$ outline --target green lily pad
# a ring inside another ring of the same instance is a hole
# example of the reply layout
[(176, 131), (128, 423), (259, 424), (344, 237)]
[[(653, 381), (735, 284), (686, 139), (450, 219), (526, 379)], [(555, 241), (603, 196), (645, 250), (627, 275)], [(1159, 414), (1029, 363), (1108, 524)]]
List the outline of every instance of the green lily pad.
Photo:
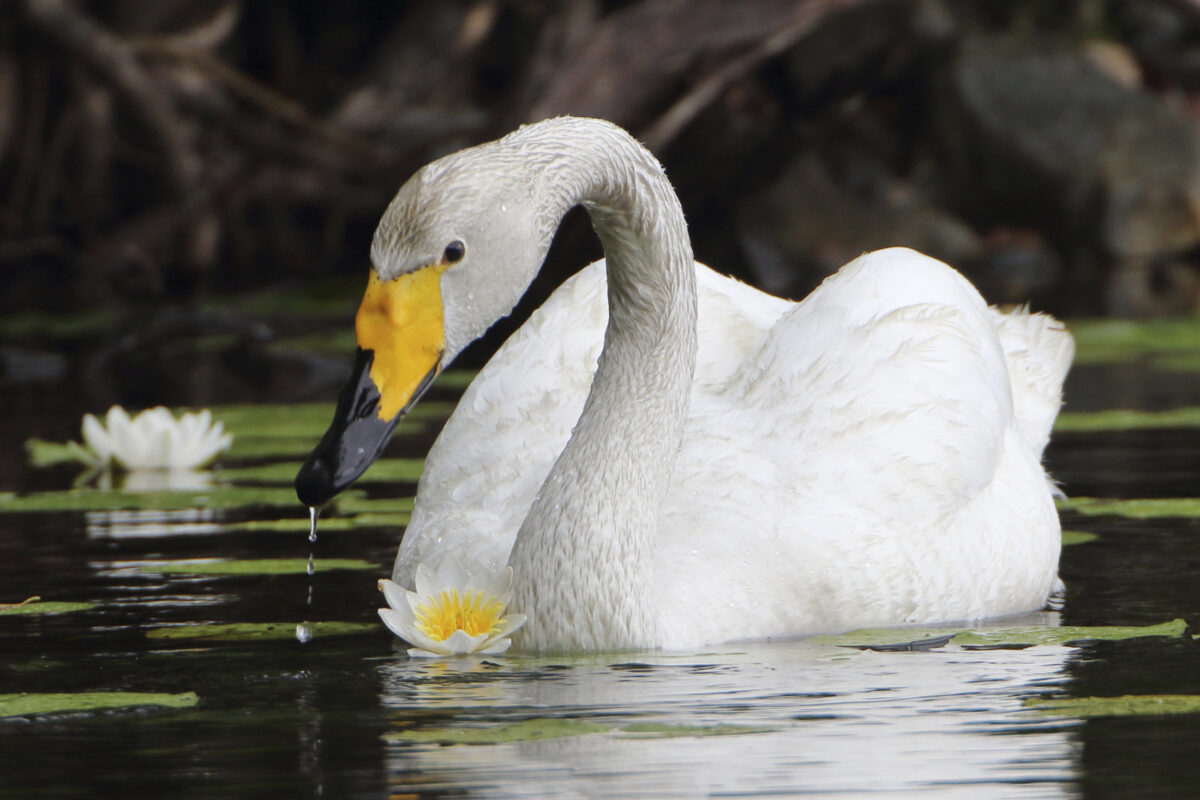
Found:
[[(370, 513), (341, 517), (321, 518), (318, 524), (318, 533), (333, 532), (341, 532), (371, 527), (404, 527), (409, 523), (410, 514), (406, 512), (394, 513)], [(308, 534), (310, 523), (307, 517), (297, 519), (254, 520), (222, 524), (224, 528), (236, 530)]]
[(236, 437), (231, 447), (223, 456), (224, 460), (245, 459), (291, 459), (295, 460), (294, 467), (297, 471), (301, 463), (311, 452), (319, 441), (320, 431), (311, 434), (298, 436), (273, 436), (241, 435)]
[[(254, 316), (280, 314), (311, 316), (331, 316), (346, 320), (345, 328), (353, 335), (353, 318), (355, 310), (361, 301), (366, 283), (365, 275), (340, 275), (269, 287), (249, 294), (239, 293), (215, 297), (203, 303), (203, 307), (225, 313), (232, 309)], [(353, 355), (354, 346), (352, 338), (349, 351)]]
[[(89, 511), (141, 509), (177, 510), (182, 509), (240, 509), (258, 507), (276, 507), (295, 508), (300, 504), (292, 487), (257, 487), (216, 484), (203, 490), (191, 491), (176, 490), (144, 492), (92, 489), (76, 489), (19, 495), (9, 492), (0, 492), (0, 513), (35, 512)], [(412, 511), (412, 498), (387, 501), (368, 501), (361, 490), (347, 490), (330, 502), (334, 509), (343, 510), (347, 502), (355, 508), (349, 513), (395, 513)]]
[(0, 694), (0, 717), (10, 717), (101, 710), (145, 706), (154, 706), (172, 708), (189, 708), (197, 705), (199, 699), (193, 691), (179, 694), (133, 692), (84, 692), (70, 693)]
[(95, 489), (74, 489), (63, 491), (40, 492), (17, 496), (10, 493), (0, 494), (0, 512), (44, 512), (131, 509), (238, 508), (257, 506), (295, 506), (299, 503), (292, 488), (243, 487), (215, 485), (200, 491), (177, 491), (130, 492)]
[(471, 744), (475, 745), (498, 744), (555, 739), (610, 731), (609, 726), (580, 720), (544, 718), (537, 718), (506, 725), (493, 726), (484, 728), (455, 728), (411, 730), (385, 734), (384, 738), (389, 741), (415, 742), (445, 744)]
[(449, 389), (465, 389), (477, 375), (477, 372), (469, 370), (449, 370), (440, 374), (436, 379), (435, 384), (437, 387)]
[(267, 437), (313, 437), (309, 450), (315, 446), (333, 418), (335, 405), (331, 403), (296, 403), (292, 404), (270, 404), (254, 405), (246, 404), (217, 406), (212, 408), (214, 419), (220, 420), (236, 439), (242, 436)]
[[(396, 458), (381, 458), (376, 461), (356, 483), (373, 482), (414, 482), (419, 479), (424, 465), (424, 459)], [(251, 481), (267, 483), (282, 483), (291, 485), (299, 468), (298, 463), (275, 463), (252, 467), (245, 467), (219, 470), (220, 478), (236, 481)]]
[(672, 738), (740, 735), (777, 731), (772, 727), (723, 724), (707, 726), (675, 725), (656, 723), (635, 723), (621, 727), (622, 738)]
[(410, 513), (414, 506), (415, 498), (409, 497), (385, 498), (367, 498), (361, 494), (348, 495), (344, 494), (335, 499), (339, 513), (354, 515), (386, 515)]
[[(307, 574), (308, 559), (297, 558), (293, 559), (243, 559), (212, 561), (169, 561), (139, 566), (140, 572), (157, 574), (178, 574), (224, 576), (229, 575), (282, 575)], [(340, 570), (379, 570), (380, 566), (376, 563), (359, 559), (341, 559), (321, 558), (314, 561), (314, 572)]]
[(76, 450), (67, 444), (52, 442), (32, 437), (25, 442), (26, 453), (30, 463), (36, 467), (47, 467), (65, 463), (79, 464), (80, 461), (76, 454)]
[(1023, 704), (1026, 708), (1053, 714), (1084, 718), (1114, 716), (1153, 716), (1173, 714), (1191, 714), (1200, 713), (1200, 695), (1127, 695), (1116, 697), (1050, 698), (1027, 698)]
[(40, 339), (72, 339), (82, 337), (94, 338), (94, 334), (107, 328), (116, 322), (118, 315), (111, 309), (107, 308), (86, 312), (68, 314), (60, 313), (48, 313), (40, 311), (6, 312), (0, 320), (0, 336), (7, 338), (19, 338), (27, 340)]
[[(231, 641), (284, 640), (297, 639), (297, 623), (291, 622), (260, 623), (198, 624), (155, 628), (146, 632), (147, 639)], [(357, 634), (376, 631), (382, 627), (376, 623), (323, 621), (306, 623), (306, 636), (325, 637)]]
[(846, 647), (882, 647), (927, 641), (936, 646), (951, 644), (962, 646), (1003, 646), (1061, 645), (1079, 641), (1100, 640), (1119, 640), (1152, 636), (1181, 637), (1187, 629), (1187, 623), (1180, 618), (1163, 624), (1144, 626), (1103, 626), (1099, 627), (1071, 626), (1054, 627), (1040, 626), (1006, 627), (966, 629), (960, 628), (900, 628), (862, 629), (843, 634), (814, 636), (807, 640), (815, 643)]
[(1170, 517), (1200, 517), (1200, 498), (1174, 498), (1120, 499), (1081, 497), (1073, 497), (1066, 501), (1059, 501), (1059, 508), (1074, 511), (1086, 516), (1110, 515), (1136, 519), (1152, 519)]
[(1178, 354), (1155, 357), (1152, 362), (1155, 367), (1163, 370), (1179, 372), (1200, 372), (1200, 354)]
[(1097, 535), (1089, 532), (1072, 530), (1062, 530), (1062, 545), (1063, 547), (1086, 543), (1098, 539)]
[(1118, 363), (1155, 353), (1196, 353), (1200, 339), (1200, 316), (1140, 321), (1117, 319), (1075, 320), (1067, 324), (1076, 341), (1075, 363)]
[(352, 326), (345, 326), (337, 330), (293, 336), (280, 339), (272, 343), (272, 349), (279, 352), (295, 352), (315, 354), (344, 356), (346, 363), (352, 362), (357, 344), (355, 332)]
[(677, 725), (658, 723), (634, 723), (617, 728), (607, 725), (583, 720), (544, 718), (536, 718), (515, 723), (481, 728), (450, 728), (411, 730), (387, 734), (383, 737), (389, 741), (419, 742), (426, 743), (487, 745), (563, 738), (596, 733), (616, 733), (622, 738), (654, 739), (740, 735), (775, 731), (772, 727), (723, 724), (707, 726)]
[(58, 614), (89, 610), (95, 608), (96, 603), (86, 602), (42, 601), (35, 597), (20, 603), (10, 604), (0, 604), (0, 615)]
[(1061, 433), (1134, 430), (1145, 429), (1200, 427), (1200, 407), (1187, 407), (1155, 412), (1124, 409), (1114, 409), (1095, 412), (1064, 412), (1059, 414), (1054, 427), (1055, 431)]

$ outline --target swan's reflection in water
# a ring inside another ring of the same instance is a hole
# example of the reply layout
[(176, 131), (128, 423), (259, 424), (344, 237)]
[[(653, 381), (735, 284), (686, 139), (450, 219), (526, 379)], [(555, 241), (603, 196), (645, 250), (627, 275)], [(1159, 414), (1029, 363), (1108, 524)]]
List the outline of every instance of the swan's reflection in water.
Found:
[[(1058, 688), (1074, 648), (1046, 645), (1019, 650), (966, 650), (951, 646), (927, 652), (873, 652), (801, 643), (725, 647), (701, 654), (638, 656), (635, 664), (619, 658), (527, 659), (514, 657), (485, 661), (412, 662), (400, 656), (383, 666), (384, 705), (393, 712), (394, 731), (496, 727), (536, 718), (570, 718), (605, 725), (610, 731), (562, 738), (472, 746), (395, 741), (388, 746), (389, 776), (395, 792), (448, 790), (486, 797), (665, 797), (803, 795), (999, 798), (1059, 798), (1076, 796), (1077, 754), (1071, 724), (1022, 709), (1022, 699)], [(669, 737), (649, 738), (621, 729), (646, 722), (689, 727)], [(767, 729), (730, 735), (700, 735), (721, 725)]]

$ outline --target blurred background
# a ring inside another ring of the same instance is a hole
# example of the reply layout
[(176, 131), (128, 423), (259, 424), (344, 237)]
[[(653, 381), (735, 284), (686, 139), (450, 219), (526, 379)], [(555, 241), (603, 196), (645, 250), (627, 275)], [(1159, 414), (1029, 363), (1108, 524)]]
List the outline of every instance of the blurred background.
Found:
[[(1067, 317), (1195, 315), (1200, 305), (1200, 3), (1193, 0), (606, 0), (426, 0), (318, 3), (271, 0), (15, 0), (0, 23), (0, 414), (17, 415), (148, 405), (333, 398), (350, 365), (353, 314), (366, 281), (370, 235), (391, 195), (415, 168), (440, 155), (502, 134), (522, 123), (564, 113), (604, 117), (627, 127), (659, 156), (682, 197), (699, 260), (778, 295), (800, 298), (838, 266), (865, 250), (893, 245), (913, 246), (962, 269), (993, 304), (1025, 303)], [(465, 359), (475, 363), (564, 277), (600, 254), (585, 217), (577, 210), (566, 219), (541, 279), (516, 315)], [(78, 415), (63, 418), (62, 436), (74, 436)]]

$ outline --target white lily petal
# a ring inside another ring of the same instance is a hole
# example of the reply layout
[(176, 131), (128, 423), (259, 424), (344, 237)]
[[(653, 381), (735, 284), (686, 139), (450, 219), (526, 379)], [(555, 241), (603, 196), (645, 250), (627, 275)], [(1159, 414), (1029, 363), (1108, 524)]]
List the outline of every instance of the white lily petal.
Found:
[(379, 609), (378, 614), (385, 625), (397, 636), (410, 644), (434, 651), (440, 650), (442, 644), (426, 636), (408, 619), (403, 616), (403, 612), (397, 612), (391, 609)]
[(407, 652), (410, 658), (437, 658), (444, 657), (444, 654), (437, 653), (417, 648), (409, 648)]
[(491, 638), (485, 633), (478, 634), (473, 636), (460, 629), (455, 632), (438, 644), (438, 649), (444, 650), (449, 654), (468, 654), (474, 652)]
[(511, 614), (504, 617), (500, 620), (500, 629), (492, 635), (495, 637), (504, 637), (508, 636), (523, 626), (527, 620), (526, 614)]
[(497, 655), (505, 652), (510, 648), (512, 643), (511, 639), (506, 637), (491, 640), (481, 649), (475, 652), (480, 655)]
[(93, 414), (84, 414), (82, 426), (82, 436), (85, 444), (95, 455), (99, 462), (106, 463), (111, 460), (113, 453), (113, 447), (111, 438), (107, 430)]
[(146, 410), (132, 417), (120, 406), (113, 406), (107, 413), (103, 423), (92, 415), (85, 415), (83, 422), (83, 440), (101, 462), (116, 462), (130, 470), (164, 469), (171, 470), (190, 470), (208, 463), (221, 451), (231, 446), (233, 437), (225, 432), (221, 422), (213, 423), (211, 412), (185, 413), (177, 420), (167, 408), (160, 406)]
[(379, 588), (383, 593), (386, 601), (391, 608), (396, 609), (407, 609), (411, 611), (411, 607), (407, 600), (407, 594), (405, 590), (393, 581), (389, 579), (380, 579), (377, 584)]

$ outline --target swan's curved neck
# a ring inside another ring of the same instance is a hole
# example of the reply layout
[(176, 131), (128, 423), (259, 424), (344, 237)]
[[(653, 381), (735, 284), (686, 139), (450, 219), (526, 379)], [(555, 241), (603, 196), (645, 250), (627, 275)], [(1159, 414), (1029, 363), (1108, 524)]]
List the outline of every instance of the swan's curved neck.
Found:
[(629, 136), (615, 127), (593, 122), (585, 132), (573, 129), (577, 121), (563, 121), (563, 133), (529, 145), (544, 152), (543, 191), (554, 197), (555, 223), (572, 205), (583, 204), (602, 243), (606, 257), (609, 315), (603, 349), (584, 409), (571, 438), (551, 470), (517, 536), (510, 560), (517, 573), (513, 606), (530, 617), (520, 639), (521, 647), (534, 650), (608, 650), (650, 647), (660, 640), (653, 590), (656, 530), (660, 504), (667, 491), (682, 436), (697, 350), (695, 270), (681, 204), (655, 159)]

